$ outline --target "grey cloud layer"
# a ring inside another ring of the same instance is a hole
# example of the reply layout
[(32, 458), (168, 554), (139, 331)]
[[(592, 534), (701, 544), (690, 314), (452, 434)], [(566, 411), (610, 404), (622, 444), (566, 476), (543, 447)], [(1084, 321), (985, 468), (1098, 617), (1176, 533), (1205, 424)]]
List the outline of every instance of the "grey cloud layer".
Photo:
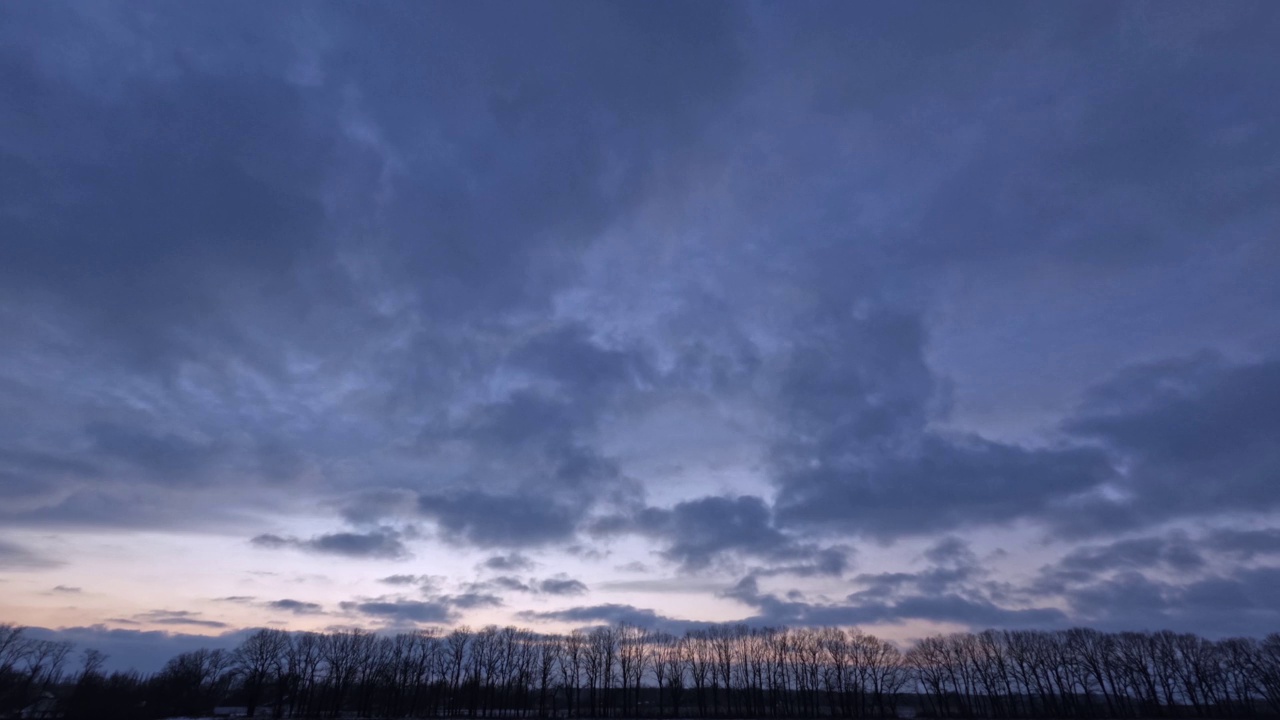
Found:
[[(1270, 62), (1280, 14), (1271, 4), (987, 8), (655, 2), (523, 6), (422, 4), (353, 8), (341, 4), (114, 7), (48, 3), (0, 7), (0, 401), (0, 520), (13, 529), (213, 529), (270, 548), (374, 559), (407, 559), (420, 541), (487, 550), (490, 589), (446, 597), (353, 600), (346, 610), (391, 622), (440, 622), (505, 600), (489, 591), (582, 597), (580, 609), (544, 611), (563, 622), (645, 617), (643, 609), (599, 603), (554, 566), (530, 579), (530, 554), (640, 537), (672, 571), (746, 574), (735, 596), (762, 619), (780, 622), (873, 622), (912, 617), (1009, 626), (1097, 616), (1105, 597), (1160, 598), (1171, 619), (1219, 597), (1264, 598), (1276, 539), (1263, 530), (1221, 530), (1234, 517), (1264, 523), (1280, 510), (1280, 336), (1276, 332), (1280, 174), (1273, 163), (1280, 78)], [(1017, 526), (1064, 546), (1064, 562), (1025, 591), (1070, 592), (1062, 607), (1005, 603), (992, 586), (947, 586), (945, 572), (863, 578), (862, 596), (835, 605), (774, 596), (755, 585), (779, 574), (844, 578), (860, 544)], [(1209, 553), (1228, 564), (1195, 586), (1127, 574), (1156, 566), (1208, 572), (1195, 559)], [(332, 511), (332, 530), (304, 538), (268, 531), (318, 505)], [(0, 568), (35, 569), (59, 562), (0, 536)], [(1165, 525), (1216, 524), (1217, 531), (1164, 535)], [(984, 425), (1027, 425), (1017, 441)], [(426, 578), (395, 575), (387, 585), (431, 584)]]

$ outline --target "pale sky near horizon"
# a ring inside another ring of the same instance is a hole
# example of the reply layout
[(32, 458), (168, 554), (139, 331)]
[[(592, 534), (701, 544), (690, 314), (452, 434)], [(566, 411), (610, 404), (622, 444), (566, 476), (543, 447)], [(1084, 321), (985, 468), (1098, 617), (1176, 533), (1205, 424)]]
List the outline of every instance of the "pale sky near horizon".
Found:
[(152, 669), (178, 649), (234, 641), (246, 627), (387, 629), (493, 623), (557, 630), (622, 620), (675, 630), (712, 622), (855, 625), (903, 642), (930, 632), (991, 627), (1178, 629), (1217, 637), (1280, 631), (1280, 130), (1279, 9), (1274, 3), (869, 4), (764, 2), (310, 3), (44, 2), (0, 4), (0, 618), (110, 652), (116, 665)]

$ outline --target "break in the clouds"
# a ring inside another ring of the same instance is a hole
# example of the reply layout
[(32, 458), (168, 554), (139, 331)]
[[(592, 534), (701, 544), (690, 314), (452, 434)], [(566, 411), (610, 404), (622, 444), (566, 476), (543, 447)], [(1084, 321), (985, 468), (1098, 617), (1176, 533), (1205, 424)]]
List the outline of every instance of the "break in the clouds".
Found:
[(1041, 6), (682, 3), (101, 5), (61, 1), (0, 7), (0, 572), (6, 585), (0, 618), (123, 641), (120, 632), (219, 633), (276, 621), (298, 628), (516, 621), (558, 627), (621, 620), (673, 628), (723, 621), (880, 625), (906, 636), (940, 626), (1166, 626), (1209, 633), (1258, 633), (1279, 627), (1280, 414), (1279, 223), (1280, 72), (1271, 69), (1280, 13), (1271, 3)]

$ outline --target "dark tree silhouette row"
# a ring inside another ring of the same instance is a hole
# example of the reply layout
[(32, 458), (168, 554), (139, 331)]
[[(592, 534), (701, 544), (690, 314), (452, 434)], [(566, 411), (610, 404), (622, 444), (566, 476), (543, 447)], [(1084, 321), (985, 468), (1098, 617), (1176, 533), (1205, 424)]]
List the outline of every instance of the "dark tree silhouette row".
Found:
[(904, 650), (854, 629), (715, 626), (675, 636), (625, 624), (553, 636), (511, 627), (432, 629), (386, 636), (355, 629), (324, 634), (263, 629), (251, 633), (235, 651), (201, 650), (176, 655), (155, 675), (101, 672), (103, 654), (84, 650), (77, 668), (70, 668), (71, 644), (25, 638), (21, 628), (0, 624), (0, 718), (27, 709), (27, 715), (115, 720), (208, 715), (215, 706), (242, 706), (247, 714), (276, 718), (405, 717), (576, 717), (886, 718), (907, 715), (948, 718), (1211, 718), (1280, 716), (1280, 635), (1211, 641), (1192, 634), (1095, 631), (989, 631), (927, 637)]

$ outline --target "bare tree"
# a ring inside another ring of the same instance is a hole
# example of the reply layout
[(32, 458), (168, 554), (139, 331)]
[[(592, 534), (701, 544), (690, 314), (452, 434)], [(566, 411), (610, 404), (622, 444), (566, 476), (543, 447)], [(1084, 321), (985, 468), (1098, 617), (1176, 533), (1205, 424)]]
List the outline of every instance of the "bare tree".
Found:
[(618, 641), (618, 660), (622, 691), (621, 708), (623, 714), (639, 715), (639, 705), (641, 681), (650, 662), (651, 644), (651, 634), (648, 630), (629, 624), (621, 624), (615, 630)]
[[(248, 715), (253, 716), (267, 687), (274, 686), (279, 690), (285, 670), (286, 657), (290, 646), (288, 634), (283, 631), (263, 628), (251, 633), (233, 653), (234, 666), (245, 691), (245, 698)], [(277, 691), (276, 702), (278, 708), (280, 695)]]
[(290, 639), (290, 644), (286, 651), (286, 676), (285, 685), (289, 700), (288, 714), (305, 716), (313, 713), (317, 685), (320, 680), (320, 669), (322, 661), (321, 648), (323, 644), (322, 638), (319, 634), (310, 632), (295, 633)]
[(563, 647), (559, 661), (559, 669), (562, 687), (564, 691), (566, 700), (566, 713), (572, 717), (575, 713), (580, 714), (580, 695), (579, 691), (582, 681), (586, 639), (584, 633), (580, 630), (575, 630), (565, 637)]
[[(1084, 628), (1061, 631), (988, 631), (926, 637), (902, 652), (893, 644), (855, 629), (714, 627), (691, 631), (680, 637), (623, 624), (558, 636), (511, 627), (458, 628), (443, 636), (433, 629), (382, 636), (355, 629), (322, 634), (259, 630), (249, 635), (234, 652), (200, 650), (179, 654), (148, 682), (135, 675), (102, 676), (103, 654), (87, 649), (80, 670), (67, 673), (71, 644), (28, 637), (21, 627), (0, 624), (0, 712), (14, 715), (46, 691), (58, 697), (67, 720), (129, 720), (150, 717), (205, 714), (233, 691), (254, 711), (272, 698), (276, 715), (300, 718), (341, 715), (405, 718), (466, 715), (472, 718), (702, 716), (797, 718), (892, 718), (901, 702), (919, 702), (924, 714), (939, 718), (992, 719), (1217, 718), (1280, 714), (1280, 635), (1212, 641), (1189, 633), (1105, 633)], [(691, 684), (695, 699), (685, 702)]]
[(453, 630), (446, 638), (445, 665), (449, 698), (447, 704), (449, 714), (455, 714), (461, 709), (463, 700), (462, 691), (463, 682), (467, 671), (471, 643), (474, 633), (468, 626), (463, 625)]

